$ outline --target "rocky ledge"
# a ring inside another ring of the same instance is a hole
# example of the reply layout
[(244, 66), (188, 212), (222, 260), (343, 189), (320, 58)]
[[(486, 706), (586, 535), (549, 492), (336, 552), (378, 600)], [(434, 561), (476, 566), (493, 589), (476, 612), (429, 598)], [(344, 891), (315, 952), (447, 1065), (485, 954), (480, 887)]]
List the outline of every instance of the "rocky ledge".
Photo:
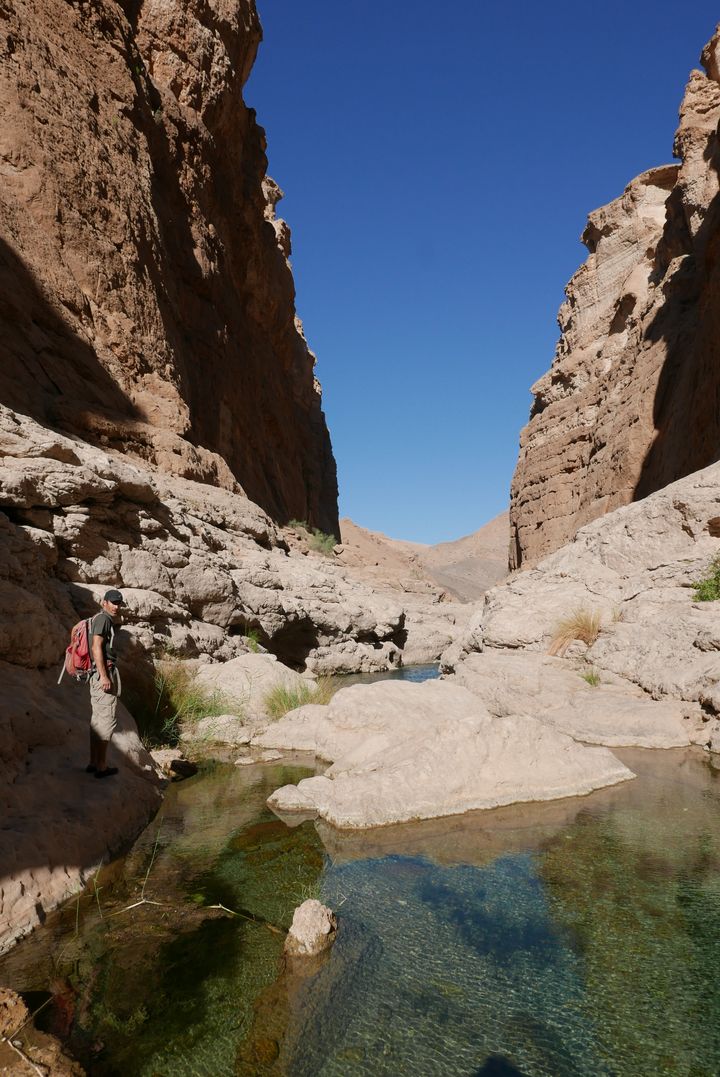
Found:
[(457, 814), (479, 808), (493, 808), (514, 802), (572, 796), (634, 777), (632, 772), (605, 748), (587, 748), (530, 715), (514, 714), (499, 722), (474, 694), (461, 686), (434, 681), (417, 684), (386, 682), (372, 685), (359, 685), (339, 691), (326, 708), (311, 704), (297, 709), (253, 740), (256, 746), (309, 751), (333, 761), (326, 773), (277, 790), (267, 803), (277, 812), (313, 812), (337, 827), (356, 829)]
[(343, 689), (327, 707), (309, 705), (292, 712), (253, 740), (258, 747), (305, 750), (333, 763), (325, 773), (275, 791), (269, 802), (276, 811), (316, 814), (338, 828), (365, 828), (530, 800), (544, 800), (586, 793), (634, 776), (608, 749), (617, 745), (662, 748), (694, 745), (720, 752), (720, 602), (697, 602), (690, 584), (703, 576), (720, 551), (720, 464), (716, 464), (633, 505), (623, 507), (580, 530), (574, 541), (539, 564), (489, 592), (471, 620), (467, 635), (444, 655), (445, 680), (421, 685), (387, 683)]
[(160, 807), (163, 782), (158, 768), (139, 740), (135, 723), (122, 704), (118, 704), (118, 727), (110, 748), (108, 763), (119, 768), (119, 774), (101, 782), (86, 772), (90, 715), (89, 693), (86, 687), (57, 682), (56, 672), (27, 669), (0, 661), (0, 679), (3, 687), (2, 718), (0, 725), (0, 812), (3, 822), (0, 831), (0, 952), (44, 920), (47, 912), (81, 889), (109, 856), (118, 852), (136, 837)]
[[(0, 659), (32, 668), (58, 664), (71, 624), (97, 609), (97, 599), (108, 586), (121, 586), (126, 597), (124, 652), (140, 662), (166, 649), (181, 657), (225, 660), (247, 651), (247, 633), (288, 664), (326, 673), (382, 670), (400, 664), (410, 636), (415, 635), (414, 658), (435, 659), (456, 634), (453, 610), (436, 595), (413, 599), (411, 619), (399, 593), (374, 589), (327, 557), (289, 540), (264, 511), (240, 493), (156, 472), (42, 426), (0, 405)], [(433, 640), (422, 648), (425, 620), (433, 622)]]

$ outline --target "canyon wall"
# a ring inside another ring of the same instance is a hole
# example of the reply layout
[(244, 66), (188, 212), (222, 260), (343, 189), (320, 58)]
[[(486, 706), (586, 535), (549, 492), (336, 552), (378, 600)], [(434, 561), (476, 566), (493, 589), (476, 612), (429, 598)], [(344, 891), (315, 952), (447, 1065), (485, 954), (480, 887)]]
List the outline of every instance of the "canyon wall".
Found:
[(528, 425), (523, 429), (511, 496), (511, 568), (535, 562), (571, 539), (583, 525), (615, 508), (641, 498), (716, 461), (720, 453), (720, 270), (717, 264), (720, 230), (718, 122), (720, 118), (720, 37), (717, 32), (701, 54), (705, 72), (692, 71), (682, 104), (673, 153), (681, 162), (652, 169), (632, 181), (620, 198), (590, 215), (582, 238), (590, 255), (566, 287), (566, 299), (559, 312), (561, 335), (551, 368), (533, 387), (534, 400)]
[[(241, 95), (262, 34), (252, 0), (0, 0), (0, 680), (4, 688), (0, 705), (0, 951), (33, 927), (140, 831), (161, 803), (159, 777), (124, 702), (136, 716), (154, 697), (152, 656), (164, 650), (208, 662), (248, 650), (247, 631), (298, 664), (315, 661), (318, 668), (382, 668), (398, 663), (408, 636), (402, 606), (364, 591), (305, 549), (292, 554), (277, 525), (294, 518), (339, 535), (335, 467), (310, 351), (295, 313), (289, 229), (274, 213), (282, 192), (266, 174), (264, 134)], [(94, 610), (108, 586), (123, 586), (128, 607), (119, 645), (124, 697), (109, 759), (121, 772), (107, 784), (86, 773), (89, 692), (56, 677), (71, 624)]]
[(313, 361), (295, 313), (289, 230), (274, 212), (282, 191), (266, 176), (265, 135), (241, 96), (262, 34), (253, 0), (44, 0), (0, 0), (0, 320), (2, 324), (0, 402), (48, 426), (147, 463), (153, 469), (243, 492), (281, 523), (293, 517), (338, 535), (336, 473)]

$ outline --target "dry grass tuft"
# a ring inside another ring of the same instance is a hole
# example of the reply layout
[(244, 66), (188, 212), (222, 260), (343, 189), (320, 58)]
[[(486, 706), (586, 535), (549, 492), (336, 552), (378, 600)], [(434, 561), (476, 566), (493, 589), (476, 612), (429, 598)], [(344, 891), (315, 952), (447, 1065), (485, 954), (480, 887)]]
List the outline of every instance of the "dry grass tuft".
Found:
[(601, 617), (599, 612), (578, 608), (571, 614), (559, 622), (554, 628), (548, 654), (563, 657), (570, 644), (576, 640), (581, 641), (590, 646), (596, 641), (600, 632), (601, 624)]

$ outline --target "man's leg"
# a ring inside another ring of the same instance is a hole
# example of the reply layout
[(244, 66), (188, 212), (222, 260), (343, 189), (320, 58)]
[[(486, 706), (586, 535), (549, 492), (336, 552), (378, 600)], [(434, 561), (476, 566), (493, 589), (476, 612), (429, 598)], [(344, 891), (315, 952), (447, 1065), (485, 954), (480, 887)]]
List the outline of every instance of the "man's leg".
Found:
[(95, 674), (90, 678), (90, 686), (92, 709), (90, 733), (91, 755), (91, 767), (94, 766), (96, 776), (101, 776), (117, 773), (116, 768), (108, 768), (106, 763), (108, 746), (116, 726), (117, 686), (116, 678), (112, 677), (113, 687), (111, 692), (104, 692), (100, 685), (99, 677)]

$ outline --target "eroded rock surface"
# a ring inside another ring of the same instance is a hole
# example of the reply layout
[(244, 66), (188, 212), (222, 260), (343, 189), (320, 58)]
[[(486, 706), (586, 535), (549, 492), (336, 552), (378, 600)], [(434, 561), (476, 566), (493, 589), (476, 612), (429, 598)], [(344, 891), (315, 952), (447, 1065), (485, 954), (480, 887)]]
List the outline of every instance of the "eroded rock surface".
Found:
[(631, 778), (633, 774), (605, 748), (588, 748), (532, 716), (516, 713), (501, 719), (492, 716), (476, 695), (459, 685), (433, 681), (418, 684), (391, 682), (355, 686), (339, 691), (326, 708), (312, 704), (294, 711), (254, 739), (253, 745), (309, 751), (333, 763), (325, 773), (275, 791), (267, 803), (278, 812), (314, 812), (338, 828), (364, 828), (447, 815), (523, 801), (545, 800), (581, 794)]
[(701, 55), (705, 71), (692, 71), (683, 102), (673, 151), (682, 163), (652, 169), (631, 182), (620, 198), (590, 215), (583, 237), (590, 256), (568, 284), (559, 316), (561, 336), (551, 369), (533, 387), (534, 399), (529, 422), (523, 431), (511, 499), (512, 565), (531, 564), (570, 540), (581, 526), (615, 508), (636, 500), (710, 464), (717, 457), (720, 417), (717, 401), (720, 388), (720, 317), (717, 248), (720, 219), (717, 124), (720, 117), (719, 37), (717, 33)]
[(117, 852), (131, 841), (154, 815), (161, 801), (159, 770), (139, 740), (135, 724), (121, 702), (118, 706), (118, 727), (109, 750), (108, 763), (119, 768), (118, 775), (99, 782), (84, 771), (89, 758), (90, 703), (88, 686), (56, 682), (56, 673), (32, 670), (0, 661), (2, 692), (0, 731), (0, 914), (0, 952), (43, 920), (47, 912), (82, 887), (111, 851)]
[(281, 532), (261, 509), (239, 493), (148, 470), (111, 453), (49, 430), (0, 406), (0, 658), (33, 668), (58, 663), (72, 622), (97, 610), (97, 599), (109, 585), (121, 587), (126, 598), (124, 654), (140, 659), (168, 648), (181, 657), (229, 659), (247, 651), (246, 632), (253, 631), (285, 661), (321, 672), (374, 671), (400, 664), (405, 637), (405, 608), (392, 592), (375, 592), (325, 556), (289, 551)]
[[(316, 813), (335, 827), (359, 829), (524, 801), (575, 795), (631, 776), (610, 752), (587, 756), (588, 744), (663, 748), (698, 745), (717, 751), (720, 746), (720, 603), (695, 601), (691, 583), (701, 578), (720, 551), (720, 464), (715, 464), (631, 505), (625, 506), (581, 528), (573, 542), (487, 593), (483, 607), (473, 611), (465, 638), (443, 657), (447, 680), (419, 685), (385, 683), (341, 690), (327, 707), (309, 705), (293, 712), (253, 740), (259, 746), (308, 751), (333, 763), (326, 772), (276, 791), (268, 802), (278, 812)], [(575, 616), (579, 635), (561, 658), (547, 655), (561, 623)], [(583, 625), (597, 618), (599, 633), (582, 642)]]
[[(583, 527), (572, 542), (487, 594), (483, 610), (476, 614), (461, 645), (450, 649), (443, 659), (444, 668), (477, 694), (494, 714), (508, 713), (519, 706), (580, 739), (608, 744), (631, 744), (665, 747), (696, 742), (717, 751), (720, 741), (720, 602), (697, 602), (690, 584), (706, 575), (710, 564), (720, 551), (720, 464), (714, 464), (640, 501), (621, 508)], [(563, 660), (546, 656), (560, 623), (576, 614), (598, 616), (600, 632), (594, 642), (576, 642)], [(599, 678), (596, 686), (583, 682), (582, 674)]]

